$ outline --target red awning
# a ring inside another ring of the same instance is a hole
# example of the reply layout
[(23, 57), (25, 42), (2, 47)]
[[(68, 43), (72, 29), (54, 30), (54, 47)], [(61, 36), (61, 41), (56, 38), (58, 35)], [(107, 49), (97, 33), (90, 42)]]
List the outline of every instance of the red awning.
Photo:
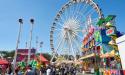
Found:
[(49, 62), (41, 53), (39, 57), (40, 59), (40, 61), (45, 62)]
[(39, 62), (42, 62), (46, 64), (49, 64), (49, 61), (41, 54), (38, 56), (34, 57), (35, 60)]
[(4, 65), (10, 63), (8, 61), (4, 59), (0, 59), (0, 65)]

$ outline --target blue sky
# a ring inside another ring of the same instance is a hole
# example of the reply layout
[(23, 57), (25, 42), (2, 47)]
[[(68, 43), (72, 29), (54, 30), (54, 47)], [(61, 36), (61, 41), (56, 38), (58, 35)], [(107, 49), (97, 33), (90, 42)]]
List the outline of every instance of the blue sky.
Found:
[[(18, 20), (19, 18), (23, 18), (24, 19), (23, 30), (21, 37), (21, 41), (19, 47), (20, 48), (25, 48), (25, 43), (26, 41), (29, 42), (29, 38), (30, 22), (29, 23), (30, 18), (34, 18), (35, 19), (35, 23), (34, 27), (33, 36), (32, 46), (35, 47), (36, 47), (36, 36), (38, 36), (38, 40), (44, 42), (43, 47), (43, 52), (50, 52), (49, 38), (50, 26), (51, 26), (53, 21), (56, 14), (59, 10), (68, 0), (0, 0), (0, 50), (12, 50), (16, 48), (16, 41), (18, 33), (19, 25)], [(125, 22), (125, 11), (124, 9), (125, 5), (125, 1), (123, 0), (95, 0), (98, 4), (102, 10), (105, 16), (112, 14), (117, 16), (116, 19), (116, 25), (119, 31), (125, 32), (124, 26)]]

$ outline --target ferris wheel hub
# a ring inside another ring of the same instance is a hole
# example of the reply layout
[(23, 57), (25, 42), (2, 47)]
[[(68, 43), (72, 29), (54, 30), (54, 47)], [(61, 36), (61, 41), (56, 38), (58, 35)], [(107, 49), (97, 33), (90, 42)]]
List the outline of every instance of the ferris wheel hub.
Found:
[(77, 28), (78, 28), (80, 24), (78, 20), (72, 19), (67, 20), (64, 24), (64, 28), (63, 26), (64, 30), (67, 30), (71, 31), (72, 29), (72, 31)]

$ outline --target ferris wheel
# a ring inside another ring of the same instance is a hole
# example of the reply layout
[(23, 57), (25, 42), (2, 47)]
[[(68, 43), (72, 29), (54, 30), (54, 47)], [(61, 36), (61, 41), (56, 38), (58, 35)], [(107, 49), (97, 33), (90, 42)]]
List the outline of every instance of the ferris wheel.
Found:
[(88, 31), (88, 27), (93, 25), (94, 27), (95, 25), (98, 20), (98, 19), (103, 17), (103, 15), (100, 8), (99, 7), (93, 0), (71, 0), (63, 6), (57, 14), (55, 18), (52, 27), (51, 25), (50, 36), (50, 46), (53, 53), (53, 56), (51, 60), (52, 62), (53, 58), (63, 55), (72, 55), (76, 60), (76, 55), (80, 55), (81, 51), (81, 47), (82, 41), (84, 37), (84, 35), (86, 35)]

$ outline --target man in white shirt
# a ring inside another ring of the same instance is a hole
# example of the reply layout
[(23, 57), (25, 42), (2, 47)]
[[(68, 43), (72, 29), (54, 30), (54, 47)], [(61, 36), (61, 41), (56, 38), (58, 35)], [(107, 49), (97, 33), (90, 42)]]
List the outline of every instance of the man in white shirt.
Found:
[(50, 67), (48, 67), (47, 72), (46, 70), (47, 75), (50, 75), (51, 71)]

